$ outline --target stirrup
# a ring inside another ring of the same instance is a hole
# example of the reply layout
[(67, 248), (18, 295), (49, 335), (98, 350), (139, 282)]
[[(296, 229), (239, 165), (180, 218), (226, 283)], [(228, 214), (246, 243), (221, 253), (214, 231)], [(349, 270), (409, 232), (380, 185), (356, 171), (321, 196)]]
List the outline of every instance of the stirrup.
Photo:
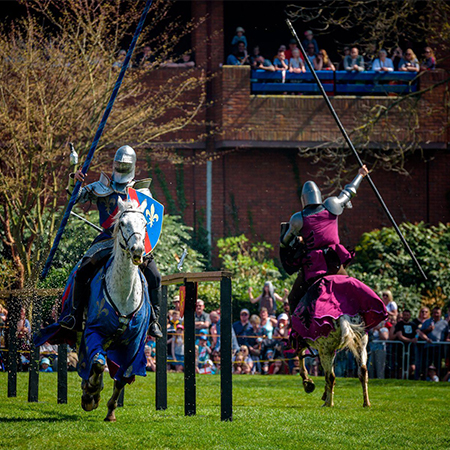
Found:
[(60, 326), (67, 329), (72, 330), (75, 328), (76, 324), (76, 320), (74, 316), (70, 314), (71, 315), (68, 315), (61, 320), (59, 322)]

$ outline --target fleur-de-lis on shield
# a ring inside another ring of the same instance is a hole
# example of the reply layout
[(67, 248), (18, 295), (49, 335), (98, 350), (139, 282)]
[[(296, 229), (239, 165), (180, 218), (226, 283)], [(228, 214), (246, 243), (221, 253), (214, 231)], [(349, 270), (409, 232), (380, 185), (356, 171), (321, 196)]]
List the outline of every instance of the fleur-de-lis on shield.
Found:
[(158, 214), (155, 213), (155, 208), (153, 204), (152, 204), (150, 208), (150, 212), (149, 210), (146, 210), (146, 215), (148, 220), (148, 224), (152, 227), (154, 222), (156, 222), (160, 219), (159, 218)]

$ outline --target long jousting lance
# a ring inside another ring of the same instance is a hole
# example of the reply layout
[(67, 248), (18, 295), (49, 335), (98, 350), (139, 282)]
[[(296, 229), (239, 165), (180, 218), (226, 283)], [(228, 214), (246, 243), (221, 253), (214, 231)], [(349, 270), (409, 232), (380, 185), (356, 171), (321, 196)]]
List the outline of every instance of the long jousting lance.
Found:
[[(141, 33), (147, 15), (153, 0), (147, 0), (144, 10), (141, 16), (125, 59), (106, 108), (83, 166), (82, 171), (83, 175), (87, 174), (91, 162), (109, 116), (126, 72), (138, 39)], [(76, 202), (82, 182), (77, 181), (66, 209), (62, 220), (51, 249), (41, 274), (41, 279), (45, 279), (51, 266), (52, 262), (73, 207)]]
[[(300, 50), (309, 69), (313, 75), (316, 82), (329, 109), (337, 124), (347, 143), (361, 167), (364, 165), (347, 133), (335, 111), (324, 89), (322, 84), (305, 51), (290, 20), (286, 19), (287, 24), (291, 32), (298, 44)], [(366, 177), (371, 187), (400, 238), (404, 246), (410, 255), (424, 279), (427, 280), (427, 277), (399, 228), (379, 192), (372, 180), (369, 174)]]

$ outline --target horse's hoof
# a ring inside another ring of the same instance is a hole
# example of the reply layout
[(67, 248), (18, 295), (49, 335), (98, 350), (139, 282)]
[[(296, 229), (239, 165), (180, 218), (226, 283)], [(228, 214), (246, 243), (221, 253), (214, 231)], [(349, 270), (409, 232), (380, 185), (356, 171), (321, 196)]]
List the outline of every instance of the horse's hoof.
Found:
[(333, 407), (334, 405), (332, 402), (331, 404), (326, 402), (321, 406), (324, 407)]
[(304, 380), (303, 383), (304, 391), (309, 394), (310, 393), (312, 393), (315, 389), (315, 385), (313, 381), (311, 380)]
[(114, 414), (109, 414), (105, 417), (104, 421), (107, 422), (116, 422), (116, 418)]
[(363, 406), (364, 407), (371, 407), (371, 405), (369, 401), (368, 403), (364, 403)]
[(87, 393), (82, 395), (81, 402), (82, 409), (88, 412), (93, 411), (91, 410), (97, 409), (98, 406), (100, 401), (100, 395), (95, 395), (87, 394)]

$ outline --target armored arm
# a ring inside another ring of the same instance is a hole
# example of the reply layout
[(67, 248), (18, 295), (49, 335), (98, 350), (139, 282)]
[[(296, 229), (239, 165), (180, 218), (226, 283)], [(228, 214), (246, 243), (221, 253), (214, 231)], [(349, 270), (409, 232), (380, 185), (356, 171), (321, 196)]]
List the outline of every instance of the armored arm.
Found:
[(345, 207), (351, 208), (351, 199), (356, 196), (357, 190), (359, 187), (364, 176), (360, 172), (351, 183), (346, 185), (341, 193), (337, 196), (327, 198), (323, 204), (326, 209), (333, 214), (338, 216), (342, 213)]
[(282, 233), (280, 239), (280, 247), (285, 247), (291, 244), (294, 239), (299, 235), (301, 230), (303, 226), (303, 219), (302, 212), (296, 212), (290, 219), (288, 226), (285, 223), (282, 229)]

